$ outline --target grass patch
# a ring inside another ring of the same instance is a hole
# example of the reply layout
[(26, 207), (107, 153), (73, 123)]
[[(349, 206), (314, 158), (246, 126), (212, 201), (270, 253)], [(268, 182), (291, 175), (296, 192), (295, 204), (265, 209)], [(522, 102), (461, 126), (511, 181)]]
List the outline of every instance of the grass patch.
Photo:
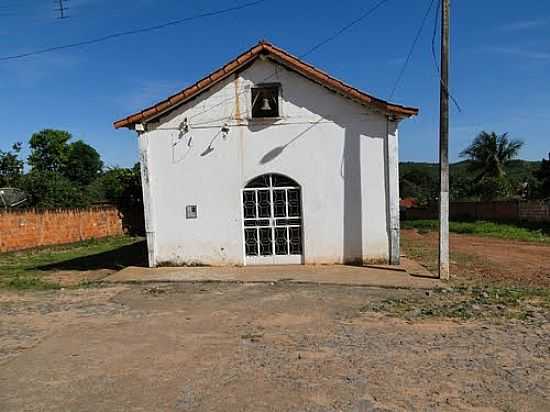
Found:
[(21, 275), (16, 275), (4, 280), (4, 286), (10, 289), (25, 290), (35, 289), (36, 290), (41, 290), (58, 289), (62, 286), (56, 283), (45, 281), (39, 277), (34, 276), (30, 275), (29, 276)]
[(127, 236), (94, 239), (66, 245), (61, 245), (0, 254), (0, 288), (6, 288), (22, 290), (37, 289), (56, 289), (62, 285), (48, 281), (46, 276), (60, 270), (78, 271), (106, 269), (116, 270), (132, 264), (140, 264), (143, 260), (143, 241), (139, 238)]
[(385, 313), (389, 315), (409, 319), (448, 318), (460, 320), (481, 319), (512, 319), (534, 323), (548, 322), (550, 315), (550, 289), (544, 288), (513, 288), (492, 287), (488, 288), (458, 288), (438, 289), (432, 292), (428, 292), (428, 296), (415, 296), (385, 300), (381, 302), (366, 305), (361, 308), (360, 312), (372, 311)]
[[(468, 247), (468, 239), (455, 239), (451, 241), (450, 255), (451, 277), (449, 284), (455, 287), (490, 287), (527, 288), (550, 287), (550, 278), (544, 265), (536, 266), (518, 259), (512, 263), (499, 259), (519, 244), (505, 241), (499, 246), (501, 250), (489, 248), (487, 254), (483, 252), (486, 244), (492, 244), (488, 239), (478, 239), (475, 246)], [(403, 231), (401, 238), (401, 251), (408, 257), (418, 262), (433, 273), (438, 273), (438, 239), (436, 231), (425, 234), (415, 233), (411, 231)], [(538, 248), (542, 254), (547, 253), (547, 244), (543, 243)]]
[[(401, 243), (402, 252), (409, 258), (418, 262), (432, 272), (436, 273), (438, 269), (438, 253), (437, 244), (432, 244), (422, 239), (416, 239), (412, 240), (402, 236)], [(472, 272), (476, 273), (483, 268), (486, 263), (484, 260), (477, 256), (458, 252), (451, 249), (450, 254), (454, 275), (468, 273)]]
[[(469, 234), (481, 236), (487, 236), (510, 240), (542, 242), (550, 242), (549, 230), (547, 226), (542, 224), (538, 226), (532, 225), (523, 226), (511, 224), (498, 223), (487, 221), (481, 221), (463, 222), (451, 221), (449, 225), (450, 232), (464, 234)], [(438, 220), (409, 220), (400, 222), (403, 229), (416, 229), (420, 232), (438, 231)]]

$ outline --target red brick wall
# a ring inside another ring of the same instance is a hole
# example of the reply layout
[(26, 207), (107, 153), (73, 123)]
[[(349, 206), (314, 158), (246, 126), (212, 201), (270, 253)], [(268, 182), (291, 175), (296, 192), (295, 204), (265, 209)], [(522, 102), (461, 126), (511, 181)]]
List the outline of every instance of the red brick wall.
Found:
[(511, 200), (509, 201), (496, 201), (474, 202), (452, 202), (450, 206), (450, 213), (452, 218), (466, 218), (486, 220), (508, 221), (518, 220), (519, 201), (515, 200)]
[[(529, 201), (524, 201), (512, 200), (510, 201), (476, 202), (452, 202), (450, 205), (450, 216), (452, 220), (469, 219), (503, 221), (550, 222), (550, 202), (537, 200)], [(407, 210), (403, 215), (405, 219), (436, 219), (438, 216), (438, 208), (412, 208)]]
[(529, 201), (520, 203), (519, 214), (519, 218), (523, 220), (535, 222), (550, 222), (550, 202), (546, 201)]
[(122, 218), (116, 208), (107, 207), (82, 209), (35, 210), (13, 211), (0, 211), (0, 252), (25, 249), (42, 246), (75, 242), (88, 239), (119, 235), (123, 234)]

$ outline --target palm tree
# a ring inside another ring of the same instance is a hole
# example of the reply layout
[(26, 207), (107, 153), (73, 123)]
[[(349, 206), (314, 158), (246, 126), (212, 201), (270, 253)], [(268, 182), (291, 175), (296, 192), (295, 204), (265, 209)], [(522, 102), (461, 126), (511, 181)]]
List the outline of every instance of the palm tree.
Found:
[(477, 171), (478, 174), (474, 181), (478, 182), (484, 178), (502, 178), (505, 174), (504, 165), (518, 155), (520, 150), (524, 143), (523, 141), (509, 138), (507, 133), (498, 136), (495, 132), (488, 133), (483, 130), (464, 151), (460, 152), (461, 157), (470, 159), (471, 163), (470, 167), (472, 171)]

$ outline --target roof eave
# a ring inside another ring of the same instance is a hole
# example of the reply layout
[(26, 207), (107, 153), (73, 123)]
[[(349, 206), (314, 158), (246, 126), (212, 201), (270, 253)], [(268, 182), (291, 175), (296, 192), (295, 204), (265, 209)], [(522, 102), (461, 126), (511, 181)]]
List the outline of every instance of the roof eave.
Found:
[(138, 123), (146, 122), (182, 104), (227, 78), (258, 57), (262, 52), (272, 55), (284, 65), (295, 70), (305, 77), (316, 82), (329, 89), (344, 95), (361, 104), (374, 106), (385, 113), (401, 117), (407, 117), (416, 116), (419, 112), (417, 108), (402, 106), (379, 99), (355, 88), (302, 61), (289, 53), (267, 42), (262, 41), (224, 66), (178, 93), (162, 101), (139, 112), (114, 122), (113, 126), (117, 129), (125, 127), (131, 128)]

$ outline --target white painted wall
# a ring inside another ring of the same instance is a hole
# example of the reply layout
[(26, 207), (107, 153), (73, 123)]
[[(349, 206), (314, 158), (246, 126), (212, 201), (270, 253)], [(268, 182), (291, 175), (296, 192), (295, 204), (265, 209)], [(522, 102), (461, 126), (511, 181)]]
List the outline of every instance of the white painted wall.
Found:
[[(244, 265), (241, 190), (250, 179), (265, 173), (280, 173), (295, 179), (302, 186), (305, 263), (340, 263), (353, 260), (388, 261), (389, 241), (388, 174), (386, 161), (387, 123), (385, 116), (328, 90), (279, 65), (259, 59), (244, 71), (213, 88), (147, 127), (148, 131), (140, 135), (141, 158), (146, 157), (147, 164), (144, 188), (146, 210), (150, 220), (147, 226), (151, 264), (180, 264)], [(271, 122), (250, 120), (250, 86), (266, 80), (281, 83), (281, 119)], [(198, 205), (198, 219), (185, 219), (185, 205)], [(180, 138), (178, 126), (186, 117), (192, 129)], [(226, 121), (230, 126), (230, 133), (224, 139), (219, 130)]]

